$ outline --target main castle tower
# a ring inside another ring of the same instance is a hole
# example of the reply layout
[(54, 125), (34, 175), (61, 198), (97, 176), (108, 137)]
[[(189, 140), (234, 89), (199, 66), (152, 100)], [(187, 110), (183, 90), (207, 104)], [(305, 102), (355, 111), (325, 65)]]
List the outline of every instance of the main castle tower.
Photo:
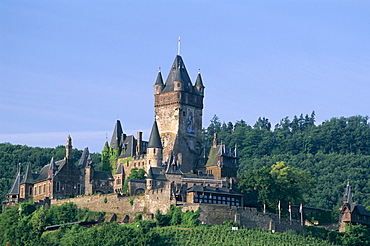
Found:
[(167, 79), (164, 84), (160, 70), (154, 86), (155, 108), (155, 116), (163, 147), (163, 161), (167, 160), (171, 154), (174, 155), (181, 167), (181, 171), (188, 172), (196, 167), (197, 161), (201, 151), (202, 112), (203, 108), (204, 87), (200, 73), (198, 73), (195, 84), (193, 85), (187, 71), (183, 60), (181, 56), (177, 55), (173, 63)]

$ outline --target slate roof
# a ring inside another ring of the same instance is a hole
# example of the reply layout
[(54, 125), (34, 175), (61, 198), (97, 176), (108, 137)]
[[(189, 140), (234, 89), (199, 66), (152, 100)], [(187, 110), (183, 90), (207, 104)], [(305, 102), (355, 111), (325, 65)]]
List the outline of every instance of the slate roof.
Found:
[(20, 186), (21, 176), (19, 172), (18, 172), (17, 176), (11, 188), (7, 194), (8, 195), (19, 195), (20, 191)]
[(175, 58), (165, 84), (165, 86), (162, 92), (169, 92), (174, 91), (174, 81), (179, 81), (183, 83), (183, 91), (192, 92), (192, 85), (191, 80), (186, 69), (185, 65), (181, 56), (177, 55)]
[(136, 142), (137, 142), (134, 136), (133, 135), (128, 135), (123, 143), (123, 147), (125, 150), (125, 152), (119, 157), (121, 158), (126, 157), (135, 156), (136, 148)]
[(111, 140), (110, 147), (113, 148), (121, 148), (122, 146), (122, 137), (123, 133), (122, 126), (120, 120), (117, 120), (115, 125)]
[(157, 77), (155, 85), (164, 85), (162, 76), (161, 71), (159, 71)]
[[(217, 145), (217, 147), (211, 147), (209, 151), (208, 159), (206, 165), (207, 166), (214, 166), (218, 164), (219, 164), (231, 167), (238, 167), (238, 166), (237, 162), (234, 161), (238, 159), (232, 152), (232, 151), (224, 147), (226, 146), (224, 145), (220, 144), (222, 145)], [(218, 163), (218, 156), (222, 156), (224, 157), (222, 163)]]
[[(44, 181), (48, 179), (48, 171), (52, 162), (51, 163), (44, 166), (41, 170), (38, 177), (36, 179), (34, 183), (36, 183)], [(65, 159), (63, 159), (56, 162), (55, 163), (56, 170), (55, 175), (57, 175), (58, 171), (64, 166), (66, 162)], [(53, 158), (52, 159), (53, 161)]]
[(109, 180), (113, 179), (112, 175), (111, 174), (100, 171), (94, 171), (93, 179), (98, 180)]
[(147, 175), (147, 178), (157, 180), (167, 180), (163, 172), (163, 168), (159, 167), (150, 167)]
[(148, 148), (162, 148), (161, 138), (160, 137), (158, 127), (156, 121), (154, 121), (151, 132), (148, 145)]
[(370, 213), (366, 210), (365, 206), (361, 205), (356, 205), (355, 209), (359, 212), (359, 214), (363, 215), (370, 216)]
[(201, 76), (200, 72), (199, 71), (196, 79), (195, 86), (199, 86), (204, 88), (204, 87)]
[(79, 162), (78, 166), (79, 170), (80, 168), (84, 168), (88, 165), (91, 165), (91, 159), (88, 147), (85, 147), (82, 154), (80, 159)]
[(31, 170), (30, 164), (28, 164), (26, 170), (25, 174), (21, 182), (21, 184), (34, 184), (34, 182), (35, 180)]
[[(124, 149), (124, 153), (119, 156), (119, 158), (123, 158), (127, 157), (136, 156), (136, 149), (137, 141), (133, 135), (129, 135), (128, 137), (127, 135), (123, 143), (122, 148)], [(142, 141), (141, 151), (143, 152), (140, 154), (144, 154), (145, 153), (148, 146), (148, 141)]]

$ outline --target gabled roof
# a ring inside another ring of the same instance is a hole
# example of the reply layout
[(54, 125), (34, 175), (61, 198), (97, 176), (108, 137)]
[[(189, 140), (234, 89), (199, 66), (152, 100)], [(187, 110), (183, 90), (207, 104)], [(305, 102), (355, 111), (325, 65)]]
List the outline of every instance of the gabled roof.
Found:
[(21, 184), (33, 184), (35, 180), (34, 179), (31, 169), (30, 164), (28, 164), (26, 170), (25, 174), (21, 182)]
[(135, 156), (136, 148), (136, 142), (137, 142), (134, 136), (132, 135), (128, 135), (123, 143), (123, 144), (122, 148), (125, 149), (123, 154), (119, 157), (121, 158), (133, 156)]
[(158, 127), (156, 121), (154, 121), (151, 132), (148, 145), (148, 148), (162, 148), (161, 138), (160, 137)]
[(89, 165), (89, 162), (91, 159), (88, 147), (85, 147), (81, 156), (78, 166), (79, 170), (80, 168), (84, 168)]
[[(232, 167), (238, 167), (238, 161), (236, 160), (240, 159), (230, 150), (225, 147), (225, 145), (221, 144), (222, 145), (218, 145), (215, 147), (211, 147), (210, 149), (206, 166), (214, 166), (218, 164), (227, 166)], [(219, 160), (218, 156), (223, 156), (223, 160), (219, 164)]]
[(159, 167), (150, 167), (148, 172), (147, 177), (148, 179), (161, 180), (167, 180), (164, 174), (163, 173), (163, 168)]
[(48, 173), (48, 171), (51, 165), (54, 165), (51, 163), (54, 163), (56, 172), (55, 171), (55, 175), (57, 175), (59, 170), (66, 164), (66, 160), (64, 159), (55, 162), (54, 161), (49, 164), (45, 165), (41, 170), (38, 177), (36, 178), (34, 183), (38, 183), (47, 180), (49, 178)]
[(182, 58), (180, 55), (177, 55), (174, 61), (166, 81), (165, 86), (162, 92), (167, 92), (174, 91), (174, 81), (178, 81), (183, 83), (183, 90), (186, 91), (191, 92), (192, 90), (192, 85), (191, 80), (189, 76)]
[(96, 180), (109, 180), (113, 179), (112, 175), (108, 173), (100, 171), (94, 171), (93, 179)]
[(123, 133), (122, 126), (120, 120), (117, 120), (115, 125), (111, 140), (110, 147), (111, 148), (115, 149), (116, 148), (121, 148), (122, 146), (122, 137)]

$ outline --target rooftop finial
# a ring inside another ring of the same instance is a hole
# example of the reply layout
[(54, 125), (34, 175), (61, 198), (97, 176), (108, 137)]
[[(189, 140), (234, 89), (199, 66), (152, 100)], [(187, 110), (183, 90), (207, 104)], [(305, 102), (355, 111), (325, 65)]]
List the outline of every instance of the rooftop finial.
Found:
[(200, 74), (200, 67), (198, 70), (198, 74)]
[(181, 42), (180, 37), (179, 35), (178, 42), (178, 55), (180, 55)]
[(161, 72), (161, 67), (159, 67), (159, 72)]

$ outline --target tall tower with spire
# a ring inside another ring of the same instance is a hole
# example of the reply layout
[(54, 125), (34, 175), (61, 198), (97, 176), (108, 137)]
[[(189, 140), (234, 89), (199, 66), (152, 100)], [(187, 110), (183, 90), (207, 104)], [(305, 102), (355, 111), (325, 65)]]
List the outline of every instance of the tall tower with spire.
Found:
[(173, 63), (165, 83), (164, 84), (160, 70), (154, 87), (155, 107), (155, 119), (157, 123), (163, 148), (163, 160), (167, 160), (171, 152), (176, 155), (182, 170), (185, 172), (191, 171), (195, 168), (201, 149), (202, 112), (203, 108), (204, 87), (200, 73), (198, 73), (195, 84), (193, 85), (186, 69), (185, 64), (181, 56), (177, 55)]

